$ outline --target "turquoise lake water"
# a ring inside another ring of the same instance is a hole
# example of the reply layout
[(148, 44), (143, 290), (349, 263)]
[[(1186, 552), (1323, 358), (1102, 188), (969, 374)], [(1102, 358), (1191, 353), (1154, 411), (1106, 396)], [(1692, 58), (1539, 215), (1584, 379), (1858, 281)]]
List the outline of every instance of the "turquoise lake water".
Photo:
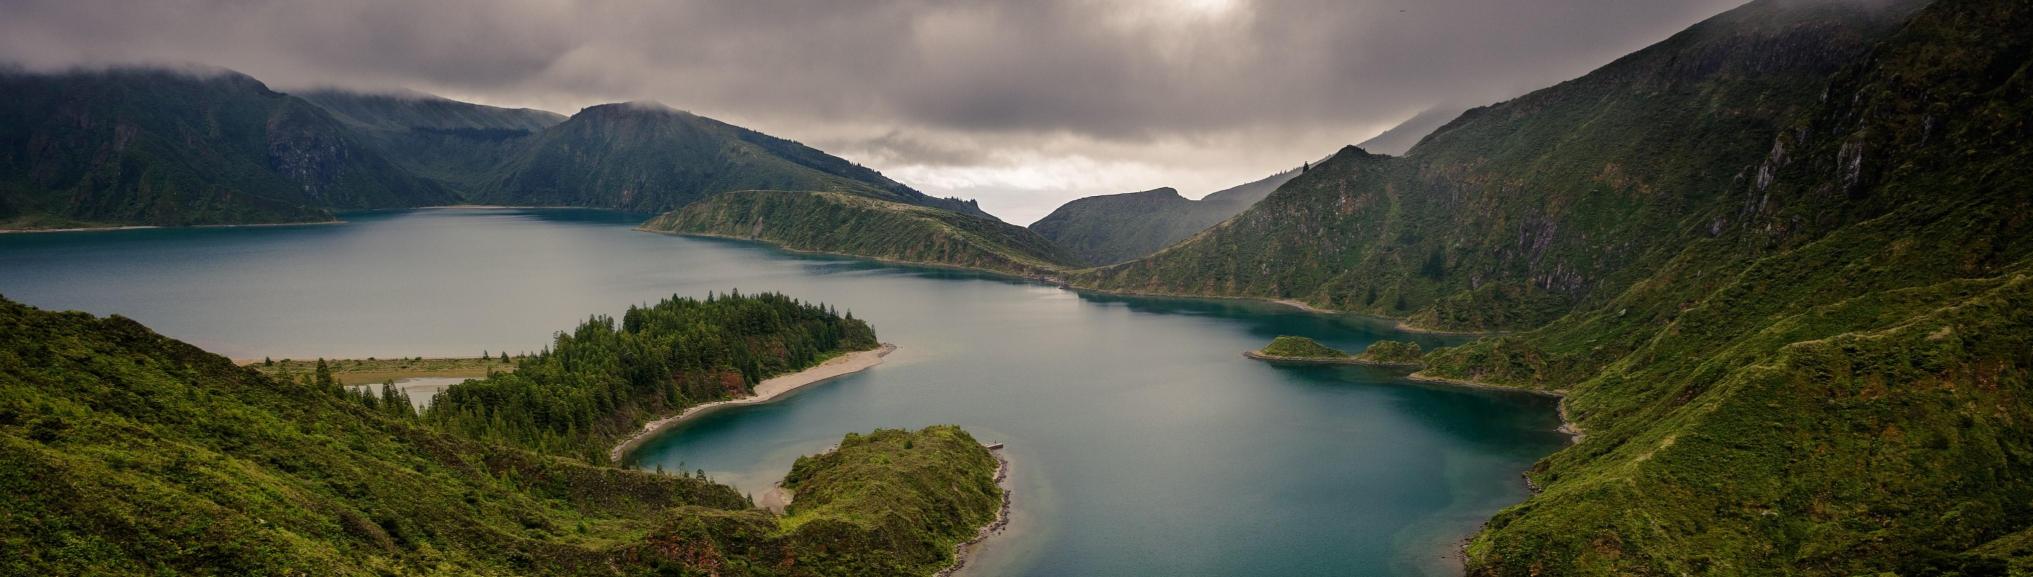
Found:
[(759, 496), (802, 454), (822, 451), (850, 431), (954, 422), (984, 441), (1007, 443), (1016, 494), (1012, 530), (995, 538), (967, 574), (1045, 576), (1213, 576), (1446, 575), (1459, 571), (1445, 556), (1487, 516), (1527, 495), (1519, 473), (1564, 444), (1551, 398), (1413, 384), (1396, 371), (1357, 367), (1277, 367), (1240, 356), (1280, 334), (1305, 335), (1342, 349), (1359, 349), (1379, 337), (1446, 345), (1446, 337), (1400, 333), (1383, 320), (1315, 315), (1268, 303), (1096, 295), (971, 273), (794, 254), (747, 243), (657, 235), (630, 230), (642, 216), (574, 210), (433, 209), (348, 215), (339, 225), (0, 235), (0, 295), (40, 307), (127, 315), (171, 336), (235, 358), (454, 356), (535, 349), (586, 317), (677, 294), (771, 290), (839, 306), (874, 323), (882, 340), (902, 347), (874, 369), (807, 388), (780, 402), (716, 413), (652, 441), (630, 456), (639, 466), (696, 469)]

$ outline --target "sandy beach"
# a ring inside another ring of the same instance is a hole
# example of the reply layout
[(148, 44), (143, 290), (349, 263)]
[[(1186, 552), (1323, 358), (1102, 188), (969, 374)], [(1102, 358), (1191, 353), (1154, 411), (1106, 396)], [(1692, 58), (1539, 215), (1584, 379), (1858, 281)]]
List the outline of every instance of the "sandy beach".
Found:
[(755, 386), (753, 395), (736, 399), (705, 403), (687, 408), (678, 415), (650, 421), (641, 430), (610, 449), (610, 461), (619, 462), (626, 453), (662, 431), (690, 419), (729, 407), (767, 403), (781, 396), (806, 386), (837, 377), (858, 372), (880, 364), (883, 357), (897, 349), (895, 344), (884, 343), (876, 349), (847, 353), (805, 370), (768, 379)]

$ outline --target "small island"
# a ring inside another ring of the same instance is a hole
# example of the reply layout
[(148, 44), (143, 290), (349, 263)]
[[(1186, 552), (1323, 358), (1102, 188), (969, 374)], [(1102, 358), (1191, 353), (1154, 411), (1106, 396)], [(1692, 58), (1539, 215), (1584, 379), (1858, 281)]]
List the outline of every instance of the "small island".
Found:
[(1341, 364), (1416, 368), (1422, 366), (1420, 360), (1424, 353), (1419, 344), (1389, 340), (1380, 340), (1373, 343), (1357, 356), (1321, 344), (1307, 337), (1286, 335), (1277, 337), (1262, 349), (1244, 352), (1245, 357), (1279, 363), (1310, 364)]

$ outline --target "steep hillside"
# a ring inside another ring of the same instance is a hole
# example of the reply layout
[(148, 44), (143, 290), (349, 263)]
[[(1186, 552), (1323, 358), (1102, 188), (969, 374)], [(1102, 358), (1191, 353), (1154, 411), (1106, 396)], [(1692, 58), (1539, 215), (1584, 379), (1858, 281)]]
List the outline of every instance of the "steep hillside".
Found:
[(2003, 575), (2007, 558), (2019, 572), (2033, 570), (2024, 536), (2033, 523), (2033, 283), (2033, 178), (2027, 175), (2033, 106), (2033, 9), (2021, 2), (1940, 0), (1827, 85), (1825, 104), (1768, 139), (1768, 154), (1751, 174), (1719, 194), (1730, 209), (1660, 267), (1607, 303), (1578, 311), (1542, 329), (1428, 354), (1428, 374), (1518, 386), (1568, 389), (1567, 410), (1588, 434), (1583, 442), (1538, 464), (1530, 474), (1544, 492), (1498, 516), (1470, 548), (1476, 574), (1802, 574)]
[(425, 94), (372, 94), (333, 90), (315, 90), (295, 94), (330, 113), (379, 153), (414, 174), (436, 181), (466, 194), (489, 178), (495, 169), (536, 134), (565, 120), (565, 116), (542, 110), (500, 108), (456, 101)]
[(1025, 229), (998, 221), (950, 211), (835, 192), (746, 191), (724, 194), (660, 216), (642, 225), (644, 230), (759, 240), (798, 250), (836, 253), (907, 262), (965, 267), (1029, 276), (1046, 276), (1066, 267), (1073, 258), (1045, 239)]
[(730, 488), (702, 479), (608, 468), (442, 435), (335, 387), (272, 379), (123, 319), (45, 312), (0, 299), (0, 495), (1, 573), (12, 575), (785, 575), (923, 575), (950, 561), (952, 548), (993, 515), (1000, 503), (993, 458), (965, 432), (951, 426), (847, 436), (835, 456), (800, 460), (790, 481), (801, 492), (791, 520), (770, 515)]
[(411, 176), (363, 144), (324, 111), (300, 99), (272, 91), (254, 79), (232, 72), (190, 73), (142, 69), (50, 73), (0, 72), (0, 91), (9, 97), (0, 104), (0, 227), (25, 228), (120, 224), (177, 225), (320, 221), (333, 218), (327, 209), (383, 208), (446, 203), (453, 198), (441, 186)]
[(1663, 263), (1688, 241), (1708, 235), (1709, 224), (1741, 207), (1721, 199), (1726, 192), (1752, 179), (1779, 128), (1818, 103), (1828, 76), (1860, 55), (1914, 9), (1914, 2), (1856, 2), (1784, 0), (1755, 2), (1720, 15), (1579, 78), (1499, 104), (1470, 110), (1433, 133), (1402, 157), (1381, 157), (1350, 147), (1295, 179), (1243, 214), (1195, 238), (1140, 261), (1110, 267), (1071, 279), (1078, 285), (1143, 292), (1298, 299), (1319, 307), (1407, 318), (1417, 326), (1452, 329), (1509, 329), (1541, 325), (1578, 306), (1600, 304)]
[(941, 208), (987, 217), (973, 202), (929, 197), (866, 168), (797, 143), (656, 104), (628, 103), (592, 106), (536, 136), (512, 156), (472, 198), (481, 202), (504, 204), (582, 206), (662, 213), (719, 193), (740, 190), (813, 190), (851, 193), (874, 198)]
[(1100, 265), (1119, 263), (1148, 255), (1242, 212), (1300, 173), (1295, 169), (1213, 193), (1197, 201), (1185, 199), (1172, 188), (1162, 188), (1149, 191), (1082, 198), (1067, 203), (1027, 228), (1063, 247), (1087, 264)]

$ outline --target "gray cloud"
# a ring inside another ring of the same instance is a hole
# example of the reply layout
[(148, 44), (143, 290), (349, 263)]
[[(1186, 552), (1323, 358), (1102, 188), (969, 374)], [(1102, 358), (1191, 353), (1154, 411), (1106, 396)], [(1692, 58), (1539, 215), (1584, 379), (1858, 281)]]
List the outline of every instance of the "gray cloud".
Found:
[(541, 107), (569, 113), (582, 106), (616, 100), (653, 100), (828, 148), (932, 192), (980, 195), (988, 209), (1026, 223), (1071, 196), (1175, 186), (1191, 196), (1262, 176), (1368, 137), (1433, 105), (1473, 105), (1498, 100), (1575, 76), (1735, 4), (1740, 0), (1031, 0), (712, 1), (596, 0), (372, 0), (308, 2), (284, 0), (0, 0), (0, 58), (35, 67), (128, 63), (200, 63), (237, 69), (281, 87), (336, 86), (374, 90), (409, 88), (494, 104)]

